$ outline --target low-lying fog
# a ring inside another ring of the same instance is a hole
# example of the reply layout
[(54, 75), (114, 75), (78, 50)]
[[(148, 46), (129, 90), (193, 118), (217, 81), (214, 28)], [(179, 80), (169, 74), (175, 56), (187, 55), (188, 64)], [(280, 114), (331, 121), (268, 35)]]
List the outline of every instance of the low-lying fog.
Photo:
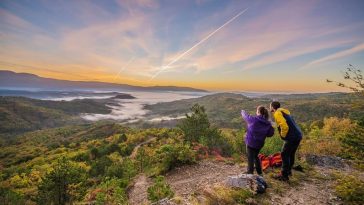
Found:
[[(173, 92), (122, 92), (128, 94), (129, 94), (135, 97), (135, 99), (116, 99), (117, 105), (109, 106), (113, 109), (110, 114), (83, 114), (82, 117), (87, 120), (94, 121), (109, 119), (130, 122), (134, 122), (145, 118), (145, 116), (148, 112), (148, 110), (144, 109), (144, 105), (149, 104), (153, 104), (161, 102), (168, 102), (183, 99), (193, 98), (202, 96), (207, 94), (205, 93), (195, 93)], [(157, 118), (145, 119), (149, 121), (154, 121), (169, 120), (176, 119), (184, 117), (184, 116), (173, 117), (169, 116), (161, 116)]]
[[(79, 99), (102, 99), (106, 100), (107, 106), (111, 108), (111, 113), (105, 114), (85, 113), (80, 116), (84, 119), (89, 121), (108, 120), (116, 120), (122, 122), (129, 123), (136, 122), (142, 119), (146, 121), (152, 122), (165, 121), (183, 118), (186, 116), (148, 116), (149, 110), (144, 109), (144, 105), (149, 104), (153, 104), (161, 102), (169, 102), (177, 100), (200, 97), (205, 95), (212, 94), (207, 92), (169, 92), (165, 91), (157, 92), (133, 92), (123, 91), (119, 92), (111, 91), (71, 91), (55, 91), (33, 90), (8, 90), (0, 89), (0, 96), (20, 96), (44, 100), (65, 101), (69, 101)], [(123, 93), (136, 97), (133, 99), (111, 99), (114, 97)], [(238, 93), (250, 97), (257, 97), (263, 95), (263, 93)]]
[[(125, 92), (103, 91), (92, 92), (94, 91), (53, 91), (31, 90), (0, 90), (0, 95), (5, 96), (20, 96), (44, 100), (65, 101), (69, 101), (77, 99), (102, 99), (110, 100), (109, 106), (113, 110), (108, 114), (103, 114), (85, 113), (81, 115), (82, 118), (90, 121), (107, 120), (115, 120), (123, 122), (135, 122), (141, 119), (152, 122), (177, 119), (184, 117), (184, 116), (157, 116), (145, 118), (149, 111), (149, 110), (144, 109), (144, 105), (162, 102), (168, 102), (182, 99), (195, 98), (209, 94), (210, 93), (196, 92)], [(129, 94), (136, 98), (132, 99), (110, 99), (122, 93)]]

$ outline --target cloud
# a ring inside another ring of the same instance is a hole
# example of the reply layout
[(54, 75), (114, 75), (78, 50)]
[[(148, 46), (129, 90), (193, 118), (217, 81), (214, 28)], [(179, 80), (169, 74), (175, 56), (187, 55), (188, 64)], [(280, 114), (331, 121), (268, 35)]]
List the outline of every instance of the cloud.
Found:
[(119, 0), (117, 1), (120, 6), (124, 6), (131, 7), (138, 9), (139, 7), (150, 8), (154, 9), (159, 8), (159, 1), (157, 0)]
[[(79, 71), (83, 70), (87, 70), (91, 73), (102, 72), (107, 75), (114, 76), (133, 55), (136, 59), (123, 74), (137, 76), (138, 73), (149, 72), (151, 65), (158, 65), (164, 48), (164, 41), (156, 36), (156, 32), (157, 26), (154, 21), (153, 15), (142, 11), (141, 8), (156, 9), (160, 6), (156, 1), (140, 0), (136, 1), (123, 1), (119, 2), (121, 11), (127, 4), (133, 6), (134, 12), (132, 16), (124, 13), (120, 13), (113, 16), (104, 9), (93, 3), (72, 3), (79, 7), (79, 14), (75, 21), (82, 19), (83, 23), (77, 26), (66, 26), (64, 23), (59, 25), (58, 31), (52, 31), (55, 38), (48, 36), (46, 31), (39, 28), (8, 11), (3, 9), (0, 10), (1, 18), (0, 23), (1, 29), (6, 26), (7, 30), (2, 29), (0, 33), (2, 40), (2, 47), (0, 60), (7, 62), (17, 62), (34, 67), (39, 66), (40, 69), (46, 66), (73, 72), (76, 67)], [(14, 5), (20, 12), (27, 10), (21, 5)], [(69, 6), (59, 2), (62, 11)], [(54, 11), (53, 6), (46, 3), (45, 6), (49, 7), (50, 11)]]
[(215, 30), (209, 34), (201, 40), (195, 44), (190, 48), (177, 56), (170, 62), (166, 65), (161, 67), (152, 77), (152, 79), (156, 77), (157, 75), (165, 70), (167, 70), (169, 67), (170, 66), (174, 64), (181, 59), (186, 55), (192, 51), (194, 49), (195, 49), (210, 38), (216, 33), (232, 22), (248, 10), (248, 8), (245, 9), (241, 11), (236, 15), (232, 18), (223, 24)]
[[(270, 65), (274, 63), (286, 61), (296, 57), (330, 48), (336, 48), (354, 43), (361, 38), (355, 37), (349, 33), (362, 28), (363, 23), (358, 23), (352, 24), (338, 28), (329, 24), (325, 24), (325, 18), (311, 14), (318, 2), (299, 2), (295, 1), (278, 5), (273, 9), (270, 8), (263, 10), (262, 6), (250, 7), (250, 16), (232, 25), (209, 41), (203, 51), (193, 53), (184, 62), (197, 65), (197, 70), (202, 71), (213, 69), (219, 69), (223, 70), (230, 65), (245, 63), (240, 69), (253, 69)], [(256, 15), (252, 14), (254, 11)]]
[(70, 59), (78, 63), (89, 65), (93, 67), (100, 66), (107, 68), (110, 73), (115, 72), (115, 74), (128, 62), (131, 57), (136, 57), (133, 61), (123, 73), (138, 75), (141, 73), (149, 73), (152, 66), (158, 66), (161, 62), (164, 48), (165, 50), (166, 41), (158, 37), (156, 33), (157, 25), (152, 19), (152, 14), (140, 13), (138, 16), (130, 15), (120, 17), (111, 21), (88, 25), (82, 28), (68, 30), (64, 31), (60, 46), (65, 52)]
[(2, 29), (10, 29), (10, 28), (14, 29), (18, 31), (32, 30), (36, 30), (37, 28), (33, 25), (27, 21), (8, 11), (4, 9), (0, 8), (0, 19), (1, 24), (0, 25)]
[[(308, 24), (304, 22), (303, 16), (306, 16), (314, 6), (314, 3), (298, 4), (298, 5), (291, 3), (283, 3), (274, 9), (269, 9), (263, 10), (262, 6), (251, 7), (247, 14), (249, 16), (227, 27), (225, 31), (217, 35), (209, 42), (210, 44), (202, 54), (197, 52), (193, 55), (191, 55), (191, 59), (198, 65), (198, 70), (207, 70), (226, 65), (248, 60), (268, 52), (273, 51), (289, 43), (303, 38), (309, 34), (313, 30), (304, 27)], [(291, 13), (292, 7), (296, 7), (295, 14)]]
[(322, 58), (318, 59), (307, 64), (302, 68), (308, 68), (314, 65), (322, 63), (329, 61), (332, 61), (341, 58), (358, 53), (364, 51), (364, 43), (360, 43), (353, 47), (352, 48), (341, 51), (335, 53)]
[(257, 68), (264, 66), (270, 65), (276, 63), (286, 61), (292, 58), (320, 51), (325, 49), (334, 48), (347, 45), (353, 43), (353, 41), (351, 40), (334, 40), (336, 41), (331, 40), (331, 41), (311, 43), (307, 45), (301, 45), (282, 49), (278, 52), (275, 52), (250, 63), (246, 64), (243, 69), (245, 70)]

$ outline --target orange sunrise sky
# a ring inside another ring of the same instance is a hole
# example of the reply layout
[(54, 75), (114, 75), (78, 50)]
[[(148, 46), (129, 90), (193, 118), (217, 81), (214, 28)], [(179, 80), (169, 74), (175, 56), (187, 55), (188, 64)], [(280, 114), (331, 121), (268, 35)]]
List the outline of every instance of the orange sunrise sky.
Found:
[(127, 0), (87, 1), (24, 1), (1, 0), (0, 5), (0, 69), (31, 73), (44, 77), (69, 80), (98, 81), (147, 86), (164, 85), (185, 86), (217, 91), (276, 91), (309, 92), (344, 91), (332, 84), (326, 83), (326, 78), (342, 81), (342, 72), (349, 63), (358, 68), (364, 68), (364, 2), (351, 0), (347, 1), (223, 1), (201, 0), (189, 1)]

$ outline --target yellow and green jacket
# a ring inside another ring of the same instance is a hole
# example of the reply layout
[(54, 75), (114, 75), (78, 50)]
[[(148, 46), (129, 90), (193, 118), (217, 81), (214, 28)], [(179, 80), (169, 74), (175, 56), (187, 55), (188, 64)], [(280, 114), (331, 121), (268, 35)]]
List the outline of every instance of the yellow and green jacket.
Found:
[(282, 108), (278, 108), (274, 113), (274, 118), (280, 135), (283, 140), (290, 141), (294, 141), (301, 140), (302, 138), (302, 133), (300, 129), (295, 122), (291, 116), (290, 112), (286, 109)]

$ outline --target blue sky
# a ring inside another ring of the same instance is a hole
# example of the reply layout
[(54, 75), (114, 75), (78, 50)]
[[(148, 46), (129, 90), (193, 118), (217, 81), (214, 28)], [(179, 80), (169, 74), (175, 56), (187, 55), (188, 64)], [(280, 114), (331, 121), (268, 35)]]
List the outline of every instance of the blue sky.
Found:
[[(189, 86), (214, 90), (269, 91), (331, 91), (340, 90), (335, 86), (324, 82), (326, 78), (341, 80), (341, 72), (350, 63), (359, 68), (364, 68), (364, 1), (328, 1), (217, 1), (207, 0), (185, 1), (153, 1), (149, 0), (67, 1), (25, 0), (21, 1), (1, 0), (0, 5), (0, 69), (34, 73), (46, 77), (74, 80), (92, 80), (140, 85), (168, 85)], [(197, 44), (244, 9), (248, 10), (219, 30), (202, 43)]]

